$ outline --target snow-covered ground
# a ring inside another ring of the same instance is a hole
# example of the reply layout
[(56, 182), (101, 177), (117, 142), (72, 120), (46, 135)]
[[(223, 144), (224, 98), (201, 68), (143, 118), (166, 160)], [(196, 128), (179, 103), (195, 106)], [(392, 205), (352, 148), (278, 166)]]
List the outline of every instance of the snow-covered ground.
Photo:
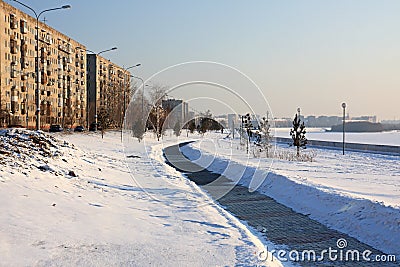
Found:
[[(226, 139), (223, 134), (207, 134), (203, 139), (182, 149), (185, 155), (199, 164), (215, 172), (223, 174), (234, 181), (272, 197), (278, 201), (327, 225), (333, 228), (346, 233), (386, 253), (400, 255), (400, 157), (396, 156), (349, 152), (344, 157), (339, 151), (319, 149), (312, 149), (316, 156), (314, 162), (299, 162), (265, 158), (255, 158), (239, 148), (239, 140)], [(288, 149), (281, 146), (277, 149)], [(209, 164), (215, 159), (214, 164)]]
[[(162, 145), (149, 136), (140, 144), (124, 135), (124, 148), (120, 141), (118, 132), (108, 132), (103, 140), (99, 134), (53, 134), (58, 139), (51, 139), (45, 135), (28, 132), (13, 132), (1, 131), (0, 172), (0, 266), (180, 266), (229, 266), (238, 265), (249, 266), (258, 264), (257, 252), (265, 249), (264, 245), (240, 222), (211, 201), (198, 187), (168, 166), (162, 163)], [(280, 266), (279, 261), (267, 262), (272, 266)]]
[[(345, 138), (346, 142), (353, 143), (384, 145), (400, 146), (400, 131), (387, 131), (389, 132), (365, 133), (345, 133)], [(342, 142), (342, 132), (327, 132), (322, 128), (306, 128), (307, 132), (307, 139), (311, 140), (332, 141), (338, 142)], [(281, 137), (290, 138), (289, 131), (290, 133), (290, 128), (273, 128), (272, 131), (273, 135), (277, 137)]]

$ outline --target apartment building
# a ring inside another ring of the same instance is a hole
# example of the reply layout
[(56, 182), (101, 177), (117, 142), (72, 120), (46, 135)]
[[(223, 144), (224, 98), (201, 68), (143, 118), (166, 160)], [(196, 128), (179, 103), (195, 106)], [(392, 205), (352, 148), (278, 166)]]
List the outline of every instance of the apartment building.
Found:
[(188, 103), (184, 102), (183, 100), (175, 99), (165, 99), (167, 100), (162, 100), (162, 108), (167, 111), (168, 115), (167, 119), (166, 119), (164, 127), (171, 129), (175, 127), (175, 126), (177, 122), (181, 128), (188, 120), (189, 110), (189, 108)]
[(96, 54), (87, 54), (87, 91), (88, 113), (88, 126), (95, 122), (100, 123), (106, 123), (109, 128), (122, 126), (126, 108), (129, 103), (130, 97), (130, 80), (131, 76), (130, 72), (101, 56)]
[[(0, 127), (5, 127), (11, 125), (20, 125), (35, 129), (37, 104), (36, 95), (36, 81), (39, 81), (40, 124), (42, 129), (46, 129), (52, 124), (61, 124), (66, 128), (86, 124), (86, 47), (78, 42), (50, 27), (44, 23), (39, 22), (38, 32), (39, 41), (36, 45), (36, 19), (26, 14), (20, 10), (0, 0)], [(36, 48), (39, 52), (39, 66), (36, 65)], [(38, 66), (40, 75), (35, 75)]]

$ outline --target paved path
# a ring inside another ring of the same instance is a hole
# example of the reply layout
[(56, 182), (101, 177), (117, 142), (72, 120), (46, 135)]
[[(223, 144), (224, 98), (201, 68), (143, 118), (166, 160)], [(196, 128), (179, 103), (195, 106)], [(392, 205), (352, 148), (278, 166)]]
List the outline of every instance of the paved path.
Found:
[[(245, 221), (251, 226), (261, 232), (265, 239), (288, 251), (295, 250), (301, 252), (305, 250), (315, 250), (318, 258), (323, 250), (331, 248), (338, 250), (337, 244), (337, 240), (341, 238), (346, 239), (348, 245), (343, 251), (343, 260), (347, 250), (357, 250), (361, 252), (368, 250), (373, 251), (372, 255), (379, 255), (383, 253), (347, 235), (331, 229), (305, 215), (298, 213), (267, 196), (256, 192), (250, 193), (246, 187), (235, 185), (225, 177), (207, 170), (189, 161), (180, 151), (179, 147), (187, 144), (186, 142), (181, 144), (165, 148), (164, 153), (167, 163), (183, 173), (191, 180), (202, 187), (205, 190), (223, 207), (238, 218)], [(388, 264), (368, 262), (347, 261), (332, 261), (328, 259), (328, 254), (326, 254), (323, 261), (318, 262), (308, 261), (299, 262), (299, 266), (398, 266), (395, 264)], [(332, 255), (340, 255), (339, 252)]]

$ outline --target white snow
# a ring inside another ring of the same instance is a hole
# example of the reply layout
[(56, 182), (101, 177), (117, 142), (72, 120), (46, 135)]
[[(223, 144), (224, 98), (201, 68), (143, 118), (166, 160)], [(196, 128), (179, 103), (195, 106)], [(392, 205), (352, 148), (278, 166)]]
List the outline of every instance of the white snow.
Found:
[[(9, 155), (0, 154), (0, 266), (148, 266), (226, 266), (241, 265), (248, 266), (258, 264), (257, 253), (266, 247), (240, 222), (217, 205), (194, 184), (163, 163), (161, 151), (163, 145), (155, 141), (152, 136), (147, 136), (143, 144), (124, 136), (124, 148), (117, 132), (108, 132), (103, 140), (99, 134), (56, 134), (52, 136), (69, 143), (54, 141), (54, 147), (50, 148), (50, 156), (41, 155), (41, 147), (34, 151), (32, 146), (22, 150), (23, 145), (34, 146), (29, 140), (29, 133), (16, 134), (26, 138), (28, 143), (17, 141), (3, 132), (2, 147), (14, 142), (12, 146), (22, 148)], [(282, 266), (276, 259), (268, 266)], [(78, 177), (71, 176), (72, 170)]]
[[(40, 133), (14, 131), (6, 135), (7, 131), (0, 131), (0, 172), (0, 266), (28, 266), (37, 265), (90, 266), (151, 265), (174, 266), (219, 266), (267, 264), (271, 266), (282, 265), (275, 258), (273, 262), (258, 262), (256, 254), (267, 246), (273, 249), (275, 245), (262, 241), (241, 222), (218, 206), (201, 189), (163, 162), (162, 152), (163, 148), (181, 141), (167, 136), (159, 143), (149, 134), (141, 144), (124, 133), (123, 145), (117, 132), (108, 132), (103, 140), (99, 134), (54, 134), (55, 140)], [(344, 156), (334, 150), (312, 149), (317, 155), (314, 162), (291, 162), (274, 159), (256, 159), (239, 149), (238, 140), (223, 139), (224, 135), (212, 133), (201, 138), (197, 135), (188, 136), (198, 141), (191, 146), (201, 150), (201, 158), (196, 150), (188, 147), (183, 151), (195, 161), (203, 166), (208, 166), (215, 157), (217, 162), (208, 168), (214, 171), (223, 173), (228, 177), (274, 198), (280, 202), (325, 224), (346, 233), (387, 253), (400, 255), (400, 176), (399, 157), (355, 152), (349, 152)], [(32, 135), (36, 136), (39, 144), (32, 142)], [(71, 176), (73, 170), (77, 177)], [(4, 150), (13, 152), (8, 155)]]
[[(319, 149), (313, 149), (313, 153), (317, 155), (314, 162), (300, 162), (288, 161), (266, 158), (255, 158), (251, 154), (247, 156), (245, 150), (240, 150), (239, 140), (228, 139), (221, 135), (215, 133), (207, 135), (201, 140), (183, 148), (184, 154), (200, 165), (218, 173), (222, 173), (227, 177), (239, 183), (269, 196), (303, 214), (310, 214), (311, 218), (315, 219), (333, 228), (348, 234), (386, 253), (400, 255), (400, 171), (399, 156), (390, 156), (353, 152), (348, 152), (344, 157), (339, 151)], [(210, 164), (215, 158), (215, 164)], [(280, 146), (280, 150), (287, 149)]]

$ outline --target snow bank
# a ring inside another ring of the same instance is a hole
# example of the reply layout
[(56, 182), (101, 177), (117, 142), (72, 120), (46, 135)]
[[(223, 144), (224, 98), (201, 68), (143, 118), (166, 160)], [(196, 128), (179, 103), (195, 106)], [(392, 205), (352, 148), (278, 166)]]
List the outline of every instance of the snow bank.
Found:
[[(154, 158), (162, 153), (157, 141), (147, 136), (142, 144), (128, 138), (125, 149), (121, 142), (119, 132), (107, 132), (103, 140), (97, 133), (69, 134), (49, 134), (16, 129), (0, 131), (1, 144), (0, 165), (0, 266), (150, 266), (231, 266), (235, 265), (252, 266), (259, 264), (256, 253), (263, 249), (262, 244), (244, 228), (205, 196), (195, 185)], [(270, 266), (282, 266), (277, 260), (266, 264)]]
[[(346, 194), (344, 190), (334, 190), (330, 185), (316, 184), (307, 180), (307, 176), (317, 174), (310, 174), (313, 170), (302, 165), (302, 170), (298, 173), (297, 178), (293, 180), (293, 175), (283, 175), (284, 171), (275, 170), (267, 167), (270, 163), (263, 165), (253, 164), (255, 159), (240, 157), (241, 150), (238, 154), (220, 152), (221, 148), (215, 147), (221, 140), (213, 142), (213, 145), (198, 144), (194, 143), (181, 148), (182, 152), (190, 159), (209, 170), (222, 174), (234, 181), (271, 197), (300, 213), (307, 214), (312, 218), (332, 228), (345, 233), (386, 253), (400, 255), (400, 208), (388, 206), (383, 203)], [(351, 175), (347, 175), (347, 179), (352, 179)], [(324, 175), (322, 170), (318, 175)], [(397, 174), (392, 179), (398, 179)], [(277, 164), (281, 169), (283, 165)], [(350, 185), (354, 187), (358, 183)], [(297, 165), (293, 162), (288, 164)]]
[[(0, 141), (1, 145), (0, 150), (0, 165), (7, 166), (13, 166), (12, 171), (17, 171), (27, 175), (28, 170), (37, 169), (42, 171), (57, 172), (48, 164), (50, 159), (59, 158), (65, 154), (61, 151), (65, 148), (74, 149), (74, 146), (65, 141), (61, 141), (40, 131), (31, 131), (23, 129), (4, 129), (0, 131)], [(61, 170), (58, 174), (62, 175)]]

